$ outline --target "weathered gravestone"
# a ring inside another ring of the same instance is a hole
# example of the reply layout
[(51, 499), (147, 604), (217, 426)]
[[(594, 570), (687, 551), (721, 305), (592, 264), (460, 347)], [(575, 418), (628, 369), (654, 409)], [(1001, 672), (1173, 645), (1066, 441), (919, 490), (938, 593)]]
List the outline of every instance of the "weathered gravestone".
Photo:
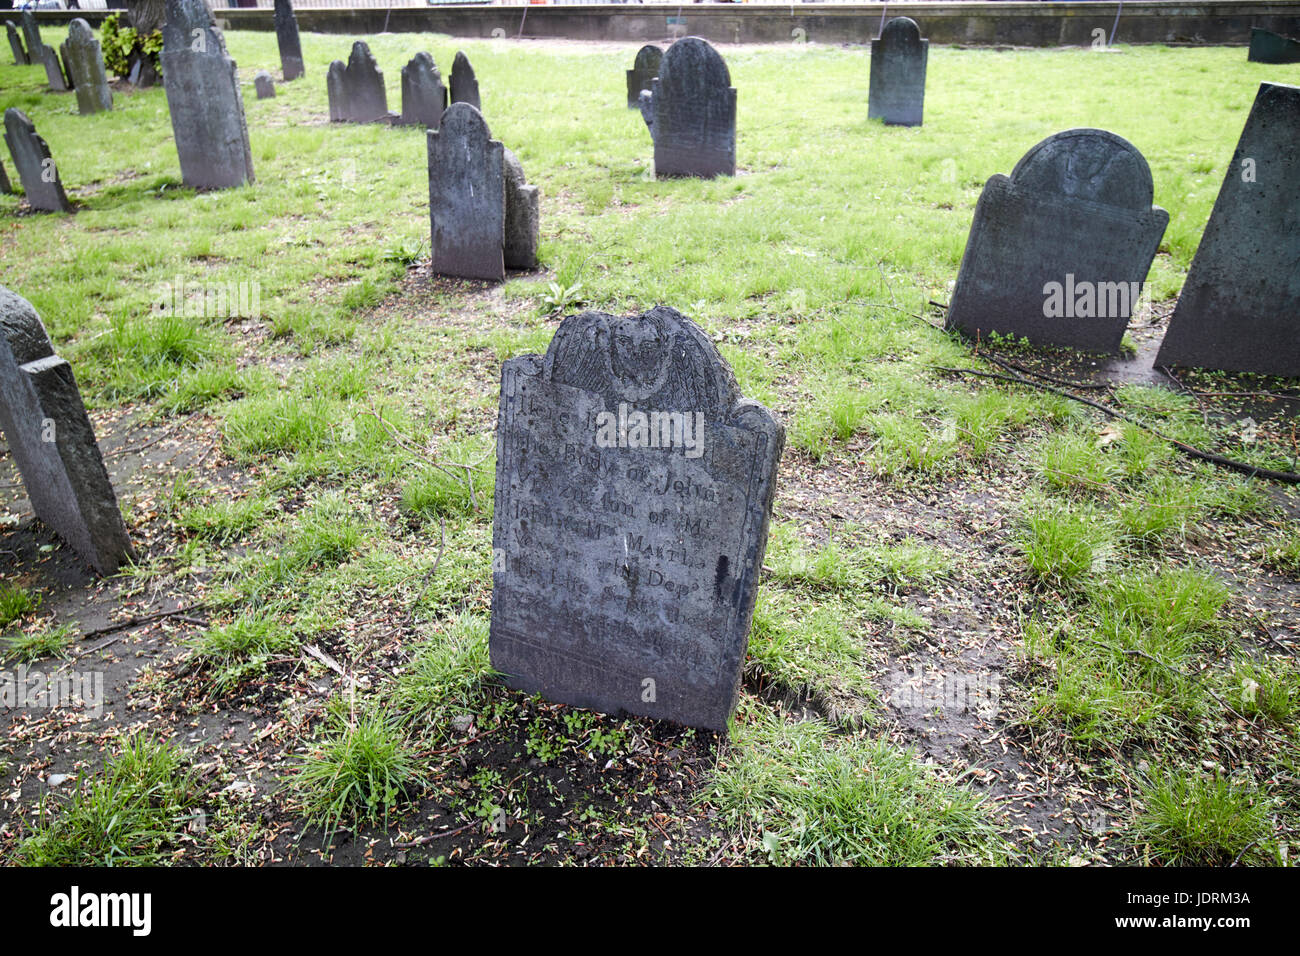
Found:
[(290, 0), (274, 0), (274, 23), (282, 66), (283, 81), (287, 82), (304, 75), (305, 69), (297, 21)]
[(327, 88), (331, 121), (365, 123), (390, 121), (383, 77), (367, 44), (361, 41), (355, 41), (346, 66), (339, 60), (332, 61), (327, 74)]
[(65, 193), (58, 170), (45, 140), (37, 133), (31, 120), (18, 108), (8, 108), (4, 116), (4, 139), (10, 151), (28, 203), (34, 209), (55, 212), (72, 212), (72, 207)]
[(164, 83), (184, 185), (210, 189), (235, 187), (255, 181), (243, 102), (235, 61), (228, 56), (223, 36), (203, 0), (166, 0), (166, 18), (163, 28), (164, 47), (161, 56)]
[(32, 10), (22, 10), (21, 15), (21, 22), (29, 60), (34, 65), (38, 60), (39, 51), (43, 45), (40, 35), (39, 27)]
[(947, 326), (976, 339), (994, 334), (1024, 337), (1033, 343), (1117, 354), (1131, 313), (1140, 299), (1142, 286), (1168, 222), (1166, 210), (1152, 206), (1153, 184), (1146, 160), (1130, 142), (1103, 130), (1080, 128), (1053, 134), (1026, 153), (1008, 177), (999, 173), (989, 179), (979, 199), (947, 317)]
[(9, 179), (3, 161), (0, 159), (0, 193), (7, 194), (12, 194), (13, 190)]
[(267, 71), (263, 70), (254, 75), (254, 83), (257, 99), (274, 98), (276, 94), (274, 82), (271, 74)]
[(0, 425), (37, 517), (73, 547), (100, 574), (112, 573), (133, 554), (115, 495), (70, 366), (55, 354), (40, 318), (28, 301), (0, 286)]
[(60, 45), (58, 49), (59, 63), (68, 89), (75, 90), (75, 78), (72, 71), (70, 57), (71, 52), (68, 40), (65, 39)]
[(442, 115), (447, 106), (447, 92), (438, 69), (431, 56), (425, 52), (418, 52), (401, 71), (402, 110), (398, 125), (422, 125), (430, 129), (437, 129)]
[(107, 77), (100, 43), (85, 20), (77, 17), (70, 23), (68, 40), (65, 45), (69, 70), (77, 96), (79, 112), (84, 115), (112, 109), (112, 96)]
[(37, 48), (41, 63), (46, 71), (47, 81), (50, 89), (56, 92), (67, 92), (70, 88), (59, 53), (51, 46), (43, 44)]
[(451, 105), (443, 115), (439, 129), (428, 131), (432, 269), (437, 274), (501, 281), (505, 268), (524, 269), (535, 268), (539, 223), (539, 199), (537, 188), (526, 184), (520, 163), (500, 142), (492, 139), (486, 122), (476, 109), (464, 103)]
[(650, 44), (642, 47), (636, 55), (633, 68), (627, 71), (627, 104), (630, 109), (638, 106), (641, 91), (650, 89), (654, 78), (657, 78), (664, 51), (656, 45)]
[(1182, 366), (1300, 377), (1300, 87), (1262, 83), (1247, 120), (1186, 279), (1156, 361), (1157, 366)]
[(735, 151), (736, 90), (730, 87), (729, 72), (723, 59), (711, 45), (697, 37), (687, 37), (674, 43), (664, 55), (650, 91), (642, 94), (643, 107), (654, 143), (655, 172), (658, 177), (713, 177), (719, 175), (735, 175)]
[(1300, 42), (1260, 28), (1252, 28), (1247, 61), (1269, 64), (1284, 64), (1300, 62)]
[(508, 360), (503, 367), (498, 427), (490, 661), (510, 686), (557, 701), (616, 714), (624, 712), (722, 731), (735, 706), (765, 545), (784, 430), (764, 407), (741, 396), (730, 370), (702, 329), (673, 309), (660, 307), (640, 316), (623, 318), (591, 311), (563, 321), (544, 356), (527, 355)]
[(450, 103), (468, 103), (481, 113), (482, 109), (479, 88), (474, 71), (468, 59), (463, 52), (458, 51), (454, 58), (450, 78)]
[(6, 20), (5, 24), (9, 42), (15, 65), (30, 65), (30, 60), (16, 26), (12, 21)]
[(920, 126), (922, 122), (929, 40), (922, 39), (919, 27), (911, 18), (899, 17), (889, 21), (881, 32), (880, 39), (872, 40), (868, 119), (882, 119), (887, 125)]

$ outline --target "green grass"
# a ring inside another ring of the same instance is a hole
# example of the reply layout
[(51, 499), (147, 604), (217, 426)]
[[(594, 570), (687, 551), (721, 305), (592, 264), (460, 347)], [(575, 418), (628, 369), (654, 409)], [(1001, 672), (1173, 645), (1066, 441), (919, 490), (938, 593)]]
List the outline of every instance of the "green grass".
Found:
[(35, 630), (13, 634), (0, 639), (0, 655), (8, 660), (24, 663), (31, 663), (44, 658), (59, 658), (67, 656), (68, 650), (78, 637), (70, 624), (54, 626), (46, 622)]
[(285, 627), (276, 616), (266, 610), (239, 616), (225, 625), (209, 628), (189, 642), (191, 667), (200, 675), (216, 697), (225, 694), (241, 684), (265, 674), (268, 662), (272, 657), (294, 651), (297, 643), (291, 630)]
[(438, 633), (425, 639), (414, 647), (411, 659), (397, 676), (390, 696), (394, 712), (405, 715), (412, 725), (419, 727), (435, 740), (445, 733), (453, 715), (472, 713), (479, 700), (481, 681), (491, 673), (488, 656), (488, 623), (486, 619), (466, 615), (457, 619)]
[(1138, 797), (1144, 808), (1132, 825), (1132, 836), (1144, 852), (1156, 861), (1173, 866), (1222, 866), (1231, 864), (1252, 848), (1257, 859), (1272, 847), (1259, 847), (1271, 833), (1270, 802), (1250, 785), (1242, 785), (1222, 776), (1208, 777), (1202, 774), (1173, 773), (1149, 784)]
[(4, 628), (38, 608), (40, 604), (40, 595), (32, 593), (25, 588), (7, 583), (2, 583), (0, 587), (0, 628)]

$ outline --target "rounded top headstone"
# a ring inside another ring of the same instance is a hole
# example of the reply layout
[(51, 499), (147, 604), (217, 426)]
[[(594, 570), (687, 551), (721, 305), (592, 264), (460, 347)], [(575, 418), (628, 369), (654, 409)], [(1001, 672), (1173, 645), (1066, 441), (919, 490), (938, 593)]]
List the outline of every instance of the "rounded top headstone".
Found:
[(1019, 186), (1101, 204), (1142, 211), (1151, 209), (1154, 192), (1152, 176), (1146, 160), (1132, 143), (1108, 131), (1090, 128), (1076, 128), (1053, 134), (1029, 150), (1012, 170), (1011, 179)]
[(650, 71), (658, 69), (664, 54), (662, 49), (658, 45), (647, 44), (637, 52), (634, 63), (634, 69)]
[(460, 136), (476, 136), (489, 141), (491, 135), (485, 119), (479, 110), (469, 103), (458, 102), (450, 105), (444, 112), (441, 119), (441, 131)]
[(729, 71), (721, 55), (704, 39), (692, 36), (684, 38), (672, 44), (664, 55), (660, 66), (659, 77), (661, 89), (684, 86), (694, 89), (713, 87), (727, 88), (731, 86)]
[(907, 17), (897, 17), (890, 20), (881, 31), (880, 40), (890, 43), (919, 43), (921, 36), (919, 25), (913, 20)]
[(372, 69), (377, 69), (377, 63), (367, 44), (363, 41), (355, 41), (350, 53), (348, 66), (351, 70), (356, 63), (363, 63)]
[(53, 351), (48, 335), (38, 314), (29, 301), (7, 288), (0, 286), (0, 334), (17, 364), (22, 365), (52, 355)]
[(86, 20), (82, 18), (74, 18), (69, 25), (69, 40), (74, 40), (80, 43), (88, 43), (94, 40), (94, 33)]

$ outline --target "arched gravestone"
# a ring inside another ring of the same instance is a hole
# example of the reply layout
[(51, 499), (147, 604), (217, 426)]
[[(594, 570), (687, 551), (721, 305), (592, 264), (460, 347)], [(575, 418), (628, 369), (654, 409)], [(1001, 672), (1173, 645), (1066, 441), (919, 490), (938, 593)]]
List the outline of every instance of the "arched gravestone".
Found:
[(420, 52), (401, 70), (402, 110), (398, 125), (422, 125), (429, 129), (437, 129), (442, 115), (447, 105), (447, 91), (442, 82), (441, 75), (431, 56), (425, 52)]
[(34, 209), (53, 212), (72, 212), (72, 207), (65, 193), (58, 170), (45, 140), (37, 133), (31, 120), (18, 108), (8, 108), (4, 116), (4, 139), (10, 151), (28, 203)]
[(660, 47), (651, 44), (643, 46), (636, 55), (633, 68), (627, 71), (627, 104), (629, 108), (637, 108), (641, 91), (650, 89), (653, 80), (658, 74), (664, 51)]
[(440, 128), (428, 132), (432, 270), (438, 274), (501, 281), (506, 267), (521, 269), (535, 267), (539, 219), (537, 187), (527, 185), (517, 159), (497, 141), (492, 139), (482, 115), (469, 104), (452, 104), (442, 116)]
[(274, 0), (274, 23), (282, 66), (282, 78), (287, 82), (304, 75), (305, 69), (297, 22), (290, 0)]
[(482, 112), (479, 88), (474, 71), (468, 59), (463, 52), (458, 51), (454, 58), (450, 78), (450, 100), (451, 104), (460, 103), (467, 103)]
[(161, 58), (165, 90), (184, 184), (199, 189), (231, 188), (255, 181), (243, 102), (235, 61), (228, 56), (222, 32), (216, 26), (204, 0), (167, 0)]
[(1272, 32), (1258, 28), (1252, 28), (1247, 61), (1269, 64), (1284, 64), (1300, 62), (1300, 42)]
[(878, 40), (872, 40), (868, 118), (883, 120), (887, 125), (920, 126), (922, 122), (929, 40), (922, 39), (919, 26), (911, 18), (899, 17), (888, 21)]
[(271, 75), (268, 71), (263, 70), (254, 75), (254, 85), (257, 99), (274, 98), (276, 94), (275, 90), (274, 81)]
[(736, 91), (730, 86), (729, 72), (723, 59), (711, 45), (697, 37), (688, 37), (674, 43), (664, 55), (657, 78), (653, 82), (648, 104), (651, 134), (654, 142), (655, 171), (658, 177), (709, 177), (735, 174), (735, 154)]
[(77, 96), (79, 112), (84, 116), (112, 108), (112, 97), (107, 77), (100, 43), (85, 20), (77, 17), (70, 23), (68, 39), (65, 44), (66, 58)]
[(383, 75), (366, 43), (357, 40), (353, 45), (346, 66), (339, 59), (332, 62), (327, 73), (327, 88), (331, 121), (365, 123), (390, 121)]
[(1034, 343), (1116, 354), (1169, 218), (1165, 210), (1152, 206), (1153, 184), (1146, 160), (1131, 143), (1107, 131), (1083, 128), (1056, 133), (1030, 149), (1008, 177), (998, 173), (989, 179), (979, 199), (947, 317), (947, 326), (976, 339), (996, 334), (1023, 337)]
[(503, 367), (499, 412), (493, 543), (493, 588), (490, 634), (491, 663), (510, 686), (571, 705), (724, 731), (735, 707), (785, 432), (765, 407), (742, 397), (729, 368), (703, 330), (673, 309), (661, 307), (639, 316), (623, 317), (591, 312), (564, 319), (544, 356), (526, 355), (510, 359)]
[(1155, 363), (1159, 366), (1182, 366), (1300, 377), (1300, 88), (1263, 82), (1260, 87), (1197, 250)]
[(46, 72), (47, 80), (50, 89), (55, 92), (66, 92), (71, 89), (58, 51), (48, 45), (42, 44), (38, 49), (40, 56), (40, 60)]
[(0, 425), (37, 517), (73, 547), (100, 574), (112, 573), (133, 554), (115, 496), (70, 366), (55, 354), (40, 318), (28, 301), (0, 286)]
[(5, 24), (9, 42), (14, 60), (14, 65), (30, 65), (30, 60), (16, 26), (12, 21), (6, 20)]
[(22, 10), (21, 15), (21, 22), (29, 60), (33, 65), (37, 62), (43, 43), (40, 36), (39, 26), (31, 10)]

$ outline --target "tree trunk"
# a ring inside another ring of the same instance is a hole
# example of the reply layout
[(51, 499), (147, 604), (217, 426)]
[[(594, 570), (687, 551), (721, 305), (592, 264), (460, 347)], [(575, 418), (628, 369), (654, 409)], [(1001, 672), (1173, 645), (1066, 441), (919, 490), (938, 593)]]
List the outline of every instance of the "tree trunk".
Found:
[(161, 29), (165, 18), (165, 0), (126, 0), (129, 17), (132, 27), (143, 36)]

